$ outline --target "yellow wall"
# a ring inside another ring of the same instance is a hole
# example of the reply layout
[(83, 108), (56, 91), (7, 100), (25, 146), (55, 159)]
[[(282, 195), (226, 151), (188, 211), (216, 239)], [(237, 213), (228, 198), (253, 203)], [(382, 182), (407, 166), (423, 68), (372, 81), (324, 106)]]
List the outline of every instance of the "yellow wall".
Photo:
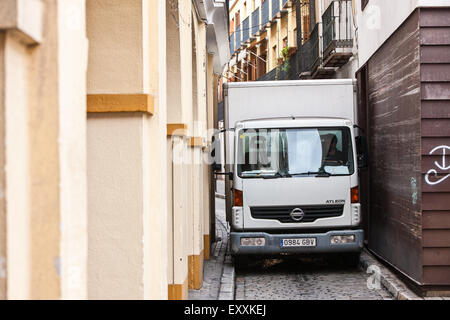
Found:
[[(7, 298), (7, 289), (6, 284), (7, 280), (6, 275), (6, 269), (7, 263), (6, 259), (7, 255), (7, 245), (6, 206), (5, 196), (0, 199), (0, 300), (3, 300)], [(0, 169), (0, 190), (6, 190), (5, 161), (6, 156), (4, 151), (5, 149), (5, 113), (4, 90), (0, 90)], [(0, 75), (5, 75), (4, 74), (5, 67), (4, 63), (5, 59), (5, 45), (6, 33), (0, 30)], [(4, 88), (4, 77), (0, 76), (0, 88)]]
[(150, 1), (147, 8), (149, 32), (148, 36), (149, 94), (155, 98), (155, 114), (151, 117), (146, 116), (144, 120), (144, 143), (148, 146), (145, 150), (144, 163), (149, 164), (144, 169), (144, 177), (147, 181), (144, 191), (147, 216), (144, 222), (144, 234), (148, 234), (144, 257), (144, 261), (148, 266), (144, 266), (144, 274), (145, 282), (149, 284), (144, 293), (144, 299), (168, 299), (167, 284), (167, 261), (168, 257), (167, 228), (168, 213), (167, 208), (167, 162), (168, 164), (166, 145), (167, 127), (167, 101), (166, 74), (167, 70), (166, 49), (166, 30), (165, 26), (166, 8), (163, 1)]
[(90, 41), (95, 43), (90, 48), (88, 79), (88, 94), (110, 94), (108, 101), (116, 95), (142, 94), (151, 97), (154, 104), (154, 112), (116, 112), (90, 113), (88, 117), (89, 247), (89, 299), (167, 299), (167, 217), (166, 168), (166, 112), (165, 7), (164, 3), (135, 0), (126, 2), (113, 0), (88, 1), (87, 14), (87, 28)]
[[(0, 299), (188, 299), (188, 287), (199, 289), (202, 283), (204, 259), (209, 257), (209, 240), (211, 173), (209, 166), (201, 161), (210, 140), (205, 131), (214, 125), (212, 118), (217, 80), (213, 74), (213, 58), (207, 55), (206, 25), (197, 15), (191, 1), (180, 1), (175, 22), (170, 6), (173, 1), (133, 0), (7, 0), (0, 11), (0, 190), (4, 196), (0, 198)], [(181, 134), (172, 132), (174, 128), (181, 128)]]
[[(60, 180), (59, 187), (61, 219), (61, 244), (60, 248), (61, 260), (61, 298), (66, 299), (87, 299), (87, 199), (86, 126), (86, 83), (88, 48), (86, 33), (85, 2), (77, 0), (64, 0), (58, 2), (58, 31), (59, 53), (58, 62), (59, 78), (59, 138)], [(71, 24), (66, 22), (71, 20)]]
[(88, 85), (88, 90), (90, 94), (122, 93), (126, 94), (133, 93), (143, 93), (149, 73), (144, 68), (144, 45), (147, 45), (147, 40), (143, 36), (143, 0), (130, 0), (125, 2), (121, 0), (87, 0), (87, 17), (90, 51), (97, 54), (89, 54)]
[[(71, 0), (32, 1), (10, 0), (2, 4), (2, 14), (7, 14), (0, 19), (0, 91), (4, 93), (0, 98), (0, 103), (4, 116), (2, 123), (4, 143), (0, 150), (0, 159), (7, 166), (0, 176), (4, 185), (2, 191), (4, 201), (1, 205), (0, 224), (0, 297), (12, 299), (86, 299), (86, 258), (87, 254), (86, 231), (86, 148), (85, 144), (86, 138), (86, 72), (87, 50), (84, 22), (84, 2)], [(66, 22), (70, 6), (70, 24)]]
[(143, 151), (143, 130), (144, 122), (142, 114), (90, 114), (88, 118), (88, 168), (89, 258), (89, 299), (143, 299), (144, 293), (143, 272), (144, 250), (143, 246), (144, 232), (144, 224)]
[[(29, 117), (28, 99), (21, 99), (22, 92), (28, 93), (27, 80), (27, 65), (30, 60), (26, 50), (14, 36), (7, 33), (4, 53), (6, 60), (4, 78), (10, 89), (5, 90), (5, 133), (6, 157), (5, 161), (9, 164), (6, 168), (6, 187), (7, 241), (7, 282), (8, 298), (27, 299), (31, 297), (31, 266), (32, 262), (31, 251), (31, 240), (32, 236), (30, 223), (31, 217), (30, 191), (31, 175), (29, 169), (30, 163), (30, 144), (29, 129), (27, 125)], [(10, 69), (16, 65), (14, 72)], [(56, 292), (53, 284), (53, 294)], [(57, 248), (53, 253), (57, 255)]]
[[(168, 227), (168, 237), (169, 251), (173, 256), (169, 257), (168, 275), (169, 283), (169, 298), (178, 298), (185, 295), (186, 285), (191, 289), (200, 289), (203, 279), (203, 267), (205, 255), (205, 248), (209, 249), (209, 242), (205, 245), (205, 234), (205, 230), (209, 228), (209, 220), (204, 217), (209, 214), (209, 205), (205, 206), (205, 197), (209, 198), (209, 193), (205, 196), (205, 192), (209, 192), (209, 178), (205, 177), (206, 167), (202, 162), (203, 150), (206, 140), (208, 98), (207, 77), (206, 25), (197, 16), (195, 11), (190, 2), (179, 2), (179, 18), (177, 22), (172, 16), (167, 22), (167, 42), (172, 54), (167, 81), (175, 86), (167, 86), (168, 100), (168, 106), (169, 128), (185, 128), (180, 132), (170, 133), (167, 140), (168, 156), (176, 160), (168, 166), (168, 197), (169, 219), (172, 225)], [(175, 90), (181, 88), (180, 94)], [(179, 30), (175, 25), (179, 22)]]

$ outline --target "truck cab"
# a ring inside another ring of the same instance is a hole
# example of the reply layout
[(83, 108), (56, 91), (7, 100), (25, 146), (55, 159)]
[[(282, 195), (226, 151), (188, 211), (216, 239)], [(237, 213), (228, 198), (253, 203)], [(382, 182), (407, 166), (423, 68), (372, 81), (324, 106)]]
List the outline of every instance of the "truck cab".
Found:
[(233, 254), (272, 254), (302, 252), (352, 252), (359, 253), (363, 244), (363, 231), (360, 227), (360, 211), (356, 146), (354, 131), (354, 125), (351, 120), (339, 118), (297, 118), (293, 117), (252, 120), (237, 122), (234, 132), (234, 157), (232, 186), (229, 197), (233, 200), (231, 219), (231, 246)]

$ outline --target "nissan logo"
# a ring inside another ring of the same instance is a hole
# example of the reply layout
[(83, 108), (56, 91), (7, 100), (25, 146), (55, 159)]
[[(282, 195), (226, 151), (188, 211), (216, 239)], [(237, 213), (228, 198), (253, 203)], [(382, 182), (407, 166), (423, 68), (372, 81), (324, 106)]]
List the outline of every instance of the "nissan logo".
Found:
[(296, 208), (291, 211), (290, 216), (294, 221), (300, 221), (304, 219), (305, 214), (303, 210), (299, 208)]

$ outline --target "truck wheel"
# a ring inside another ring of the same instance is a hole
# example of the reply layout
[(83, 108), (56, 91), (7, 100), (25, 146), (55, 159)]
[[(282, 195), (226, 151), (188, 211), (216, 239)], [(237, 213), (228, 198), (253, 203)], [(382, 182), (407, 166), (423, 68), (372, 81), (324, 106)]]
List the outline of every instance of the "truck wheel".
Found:
[(341, 255), (342, 262), (344, 266), (348, 267), (352, 267), (354, 268), (358, 266), (360, 261), (360, 257), (361, 253), (359, 252), (355, 253), (345, 253)]
[(234, 261), (235, 269), (238, 270), (244, 270), (248, 268), (249, 260), (249, 259), (247, 256), (237, 255), (235, 256), (234, 257)]

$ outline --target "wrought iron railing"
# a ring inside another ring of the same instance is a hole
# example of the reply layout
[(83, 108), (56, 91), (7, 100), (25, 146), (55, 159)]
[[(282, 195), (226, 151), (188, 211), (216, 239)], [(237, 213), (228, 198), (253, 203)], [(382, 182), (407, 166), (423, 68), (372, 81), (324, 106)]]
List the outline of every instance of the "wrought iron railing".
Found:
[(276, 16), (280, 11), (280, 0), (272, 0), (272, 18)]
[(301, 55), (301, 72), (311, 72), (314, 67), (320, 63), (320, 56), (319, 39), (320, 41), (319, 34), (319, 24), (316, 24), (311, 33), (308, 40), (302, 45), (300, 49)]
[(323, 30), (323, 47), (324, 57), (337, 48), (353, 48), (352, 23), (352, 0), (333, 0), (322, 16)]
[(257, 9), (253, 11), (252, 16), (252, 28), (251, 32), (252, 36), (256, 36), (254, 35), (259, 31), (260, 27), (260, 8), (257, 8)]
[(242, 26), (243, 24), (243, 37), (242, 35), (243, 42), (245, 42), (249, 39), (250, 35), (250, 18), (248, 17), (243, 21)]
[(262, 25), (264, 26), (270, 21), (269, 10), (269, 0), (265, 0), (262, 4)]
[(277, 66), (257, 79), (257, 81), (263, 81), (294, 80), (298, 80), (298, 72), (299, 74), (298, 66), (297, 53), (290, 57), (289, 61), (285, 61), (282, 65)]

